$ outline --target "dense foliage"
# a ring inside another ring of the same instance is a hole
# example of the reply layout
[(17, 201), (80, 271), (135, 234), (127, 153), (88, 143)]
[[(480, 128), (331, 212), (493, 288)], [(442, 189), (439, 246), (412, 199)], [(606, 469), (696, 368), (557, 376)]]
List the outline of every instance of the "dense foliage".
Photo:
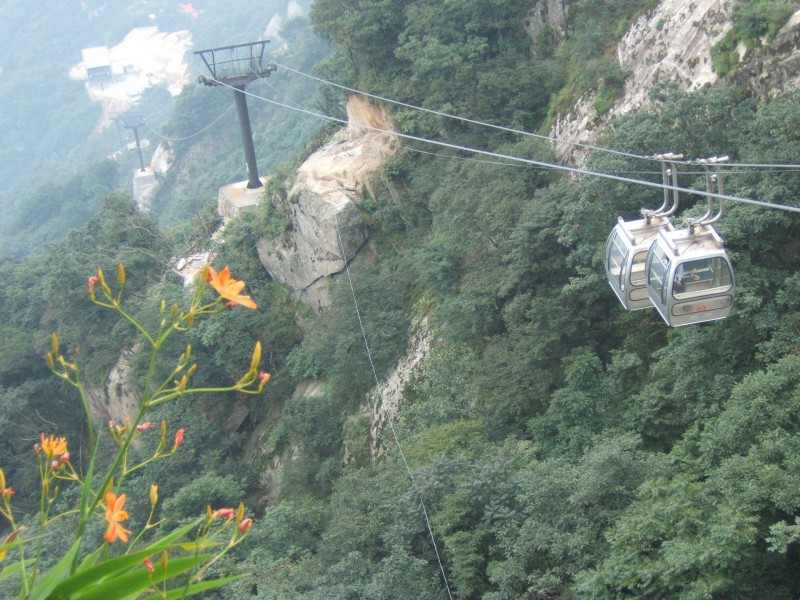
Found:
[[(235, 369), (253, 339), (262, 339), (275, 373), (263, 403), (250, 406), (252, 417), (233, 435), (223, 425), (233, 403), (222, 398), (185, 412), (196, 435), (196, 458), (157, 478), (172, 483), (169, 516), (180, 518), (194, 510), (204, 494), (251, 497), (265, 509), (245, 548), (221, 569), (243, 569), (253, 576), (234, 585), (225, 598), (443, 598), (444, 584), (419, 500), (424, 503), (453, 598), (794, 598), (800, 593), (797, 565), (800, 534), (800, 387), (797, 340), (800, 333), (800, 222), (795, 215), (734, 203), (719, 226), (736, 268), (737, 300), (726, 321), (669, 331), (653, 311), (623, 312), (605, 280), (602, 264), (605, 239), (617, 216), (636, 217), (640, 208), (660, 205), (660, 193), (647, 187), (586, 177), (570, 178), (532, 167), (504, 165), (418, 145), (386, 164), (386, 189), (362, 204), (373, 231), (368, 250), (351, 265), (351, 277), (333, 283), (333, 309), (320, 316), (303, 311), (261, 272), (254, 246), (263, 231), (280, 231), (282, 221), (269, 209), (229, 224), (219, 259), (247, 279), (263, 313), (225, 315), (222, 326), (198, 327), (193, 343), (212, 368), (209, 381)], [(385, 0), (317, 0), (311, 13), (316, 29), (332, 42), (333, 54), (320, 68), (328, 78), (404, 101), (531, 130), (541, 126), (558, 107), (590, 88), (607, 104), (625, 80), (613, 61), (613, 42), (649, 2), (573, 2), (563, 29), (531, 40), (521, 23), (532, 2)], [(599, 144), (639, 155), (675, 150), (693, 158), (726, 154), (741, 163), (792, 163), (800, 153), (800, 95), (793, 93), (760, 104), (742, 88), (710, 87), (687, 95), (664, 85), (652, 90), (654, 110), (617, 119)], [(115, 200), (88, 229), (80, 229), (46, 256), (2, 266), (32, 286), (25, 294), (46, 299), (32, 307), (17, 288), (4, 288), (0, 301), (5, 331), (0, 346), (0, 440), (17, 456), (40, 425), (35, 411), (53, 404), (35, 366), (53, 319), (68, 325), (93, 318), (46, 295), (52, 277), (77, 276), (88, 255), (102, 266), (115, 260), (112, 247), (89, 250), (79, 243), (101, 226), (126, 235), (141, 231), (118, 226), (133, 216)], [(388, 373), (423, 320), (433, 333), (430, 353), (410, 383), (393, 430), (371, 439), (373, 363), (379, 378)], [(552, 160), (552, 150), (540, 141), (456, 123), (403, 108), (394, 115), (405, 131), (538, 160)], [(742, 169), (725, 177), (727, 193), (792, 204), (800, 193), (800, 174)], [(660, 182), (660, 170), (648, 161), (594, 152), (589, 168)], [(184, 292), (156, 261), (143, 260), (139, 274), (159, 290), (140, 300)], [(85, 343), (105, 349), (118, 340), (97, 321)], [(131, 248), (169, 253), (162, 235), (131, 242)], [(703, 214), (703, 197), (684, 196), (684, 214)], [(683, 170), (681, 185), (704, 190), (702, 178)], [(366, 357), (354, 294), (372, 354)], [(15, 423), (32, 418), (26, 434), (16, 434)], [(97, 361), (99, 378), (115, 355)], [(748, 23), (747, 6), (736, 15), (741, 28)], [(244, 447), (251, 462), (237, 460)]]

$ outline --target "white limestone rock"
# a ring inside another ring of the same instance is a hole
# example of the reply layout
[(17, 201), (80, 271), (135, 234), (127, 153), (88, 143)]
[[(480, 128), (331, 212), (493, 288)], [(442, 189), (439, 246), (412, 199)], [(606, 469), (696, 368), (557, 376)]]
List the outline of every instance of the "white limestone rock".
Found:
[(367, 195), (376, 195), (376, 186), (380, 185), (384, 161), (398, 151), (397, 137), (389, 132), (392, 124), (387, 112), (354, 95), (348, 102), (349, 126), (335, 135), (331, 141), (312, 154), (299, 168), (295, 181), (285, 200), (273, 197), (270, 201), (283, 203), (282, 211), (292, 223), (289, 231), (277, 238), (261, 238), (257, 244), (259, 257), (264, 267), (275, 280), (291, 288), (299, 299), (321, 313), (330, 302), (328, 287), (331, 276), (344, 270), (347, 262), (352, 259), (367, 239), (368, 231), (357, 202)]

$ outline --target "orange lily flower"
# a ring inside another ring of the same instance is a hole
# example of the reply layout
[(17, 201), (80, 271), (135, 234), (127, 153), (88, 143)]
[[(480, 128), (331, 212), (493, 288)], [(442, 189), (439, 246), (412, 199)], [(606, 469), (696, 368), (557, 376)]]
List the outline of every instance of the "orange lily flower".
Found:
[(41, 433), (41, 450), (44, 451), (48, 459), (52, 459), (57, 455), (64, 454), (67, 450), (67, 440), (63, 437), (55, 437), (53, 434), (46, 438), (44, 433)]
[(104, 535), (105, 541), (112, 543), (118, 538), (124, 542), (128, 542), (128, 536), (131, 532), (120, 525), (120, 523), (128, 518), (128, 512), (123, 509), (126, 497), (125, 493), (118, 497), (112, 492), (107, 492), (105, 497), (106, 507), (106, 514), (104, 518), (110, 524)]
[(242, 306), (253, 309), (257, 308), (256, 304), (250, 297), (239, 294), (245, 286), (245, 282), (236, 280), (231, 277), (228, 265), (218, 273), (210, 266), (208, 268), (208, 281), (213, 288), (218, 292), (221, 297), (229, 301), (230, 304)]

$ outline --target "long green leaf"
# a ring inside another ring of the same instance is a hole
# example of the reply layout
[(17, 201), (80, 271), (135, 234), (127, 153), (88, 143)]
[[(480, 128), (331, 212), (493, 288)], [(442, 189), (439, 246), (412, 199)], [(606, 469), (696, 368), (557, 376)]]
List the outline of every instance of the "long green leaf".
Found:
[(72, 575), (60, 583), (54, 593), (54, 598), (66, 598), (91, 584), (128, 571), (140, 564), (144, 559), (161, 552), (176, 547), (176, 542), (187, 533), (197, 526), (206, 517), (202, 517), (176, 530), (163, 538), (158, 540), (143, 550), (137, 552), (116, 557), (95, 565), (84, 568), (82, 563), (81, 567)]
[(26, 544), (41, 538), (45, 536), (38, 536), (34, 537), (21, 539), (17, 539), (13, 541), (8, 543), (4, 543), (0, 544), (0, 551), (12, 549)]
[[(152, 581), (158, 581), (164, 576), (160, 564), (152, 576), (141, 564), (140, 569), (107, 579), (98, 584), (92, 585), (76, 592), (68, 598), (75, 600), (115, 600), (140, 593), (150, 587)], [(167, 576), (169, 580), (190, 570), (208, 560), (214, 556), (205, 554), (178, 558), (170, 560), (167, 569)]]
[(188, 533), (206, 519), (205, 515), (204, 517), (200, 517), (151, 544), (147, 549), (152, 554), (172, 545), (179, 539)]
[[(82, 487), (79, 508), (79, 515), (80, 523), (76, 535), (76, 542), (77, 548), (79, 548), (91, 510), (88, 506), (89, 502), (89, 494), (91, 490), (96, 457), (98, 453), (99, 443), (99, 439), (91, 450), (89, 463)], [(78, 555), (77, 550), (70, 565), (70, 574), (73, 574), (78, 568)]]
[(242, 574), (231, 576), (224, 578), (196, 583), (188, 586), (167, 591), (166, 599), (163, 595), (155, 594), (147, 597), (145, 600), (176, 600), (219, 587), (226, 585), (233, 582), (244, 578), (248, 576), (247, 574)]
[(81, 493), (79, 512), (82, 518), (87, 512), (87, 508), (89, 500), (89, 493), (91, 489), (94, 470), (95, 460), (99, 446), (99, 442), (97, 442), (90, 455), (90, 459), (86, 474), (85, 475)]
[(22, 563), (18, 562), (7, 566), (0, 572), (0, 581), (18, 574), (21, 569)]
[(149, 548), (138, 552), (115, 557), (84, 569), (80, 569), (73, 575), (61, 582), (54, 591), (54, 596), (67, 598), (71, 595), (91, 585), (95, 585), (99, 582), (116, 577), (129, 571), (134, 568), (141, 566), (143, 560), (164, 549), (169, 549), (176, 546), (159, 546), (159, 549), (155, 551)]
[(68, 571), (73, 560), (76, 556), (80, 545), (80, 540), (78, 538), (51, 570), (42, 578), (31, 592), (29, 596), (29, 600), (44, 600), (49, 597), (52, 592), (57, 586), (64, 576)]
[(101, 545), (96, 550), (85, 557), (78, 567), (77, 572), (81, 571), (94, 566), (102, 554), (105, 546)]

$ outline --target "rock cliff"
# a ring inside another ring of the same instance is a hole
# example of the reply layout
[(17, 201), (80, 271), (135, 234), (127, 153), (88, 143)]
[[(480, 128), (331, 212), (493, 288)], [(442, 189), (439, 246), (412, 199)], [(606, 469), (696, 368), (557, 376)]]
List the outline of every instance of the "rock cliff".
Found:
[[(569, 142), (557, 146), (557, 154), (560, 160), (580, 165), (584, 163), (589, 153), (571, 143), (592, 143), (602, 129), (613, 117), (623, 115), (635, 110), (647, 110), (650, 104), (649, 93), (655, 83), (670, 82), (679, 89), (691, 91), (716, 83), (718, 78), (712, 67), (711, 48), (720, 41), (732, 27), (731, 15), (738, 2), (734, 0), (662, 0), (655, 9), (639, 18), (630, 28), (618, 45), (617, 56), (620, 66), (629, 74), (624, 92), (609, 112), (601, 116), (596, 113), (591, 91), (578, 100), (571, 111), (557, 119), (551, 131), (551, 136)], [(740, 48), (741, 64), (737, 80), (761, 97), (780, 95), (797, 84), (800, 65), (798, 46), (800, 39), (800, 15), (796, 13), (771, 42), (764, 41), (758, 52), (747, 53), (744, 47)], [(769, 63), (769, 75), (764, 67)]]
[(275, 197), (270, 201), (282, 203), (281, 212), (290, 219), (290, 229), (278, 238), (261, 238), (257, 244), (259, 257), (264, 267), (275, 280), (291, 288), (300, 299), (320, 313), (330, 303), (328, 287), (331, 276), (342, 271), (367, 239), (367, 230), (357, 203), (367, 195), (374, 195), (381, 184), (383, 162), (398, 151), (397, 137), (374, 129), (391, 130), (393, 126), (387, 112), (356, 96), (351, 96), (347, 105), (349, 125), (333, 136), (330, 141), (314, 153), (299, 167), (295, 181), (285, 198)]
[(139, 350), (139, 346), (122, 351), (117, 362), (109, 373), (105, 388), (92, 386), (87, 386), (86, 392), (90, 411), (95, 422), (103, 423), (112, 420), (119, 423), (134, 420), (139, 408), (139, 394), (136, 388), (132, 374), (131, 358)]
[[(551, 136), (565, 141), (591, 144), (605, 124), (612, 118), (636, 110), (646, 110), (649, 104), (649, 91), (655, 83), (668, 81), (676, 84), (679, 89), (695, 89), (715, 82), (717, 78), (711, 67), (710, 51), (712, 46), (724, 36), (731, 27), (730, 17), (734, 3), (723, 0), (662, 0), (654, 10), (641, 16), (629, 29), (618, 46), (617, 57), (621, 67), (628, 73), (624, 94), (607, 114), (600, 116), (595, 111), (592, 91), (578, 100), (571, 111), (557, 119), (551, 131)], [(582, 165), (588, 156), (587, 151), (567, 143), (558, 145), (556, 149), (559, 160)]]
[(429, 355), (433, 336), (428, 314), (422, 320), (409, 341), (407, 352), (386, 377), (382, 383), (369, 394), (366, 405), (363, 410), (369, 424), (369, 454), (374, 459), (384, 455), (385, 449), (380, 445), (381, 433), (388, 425), (388, 420), (394, 418), (402, 403), (406, 386), (412, 379)]

